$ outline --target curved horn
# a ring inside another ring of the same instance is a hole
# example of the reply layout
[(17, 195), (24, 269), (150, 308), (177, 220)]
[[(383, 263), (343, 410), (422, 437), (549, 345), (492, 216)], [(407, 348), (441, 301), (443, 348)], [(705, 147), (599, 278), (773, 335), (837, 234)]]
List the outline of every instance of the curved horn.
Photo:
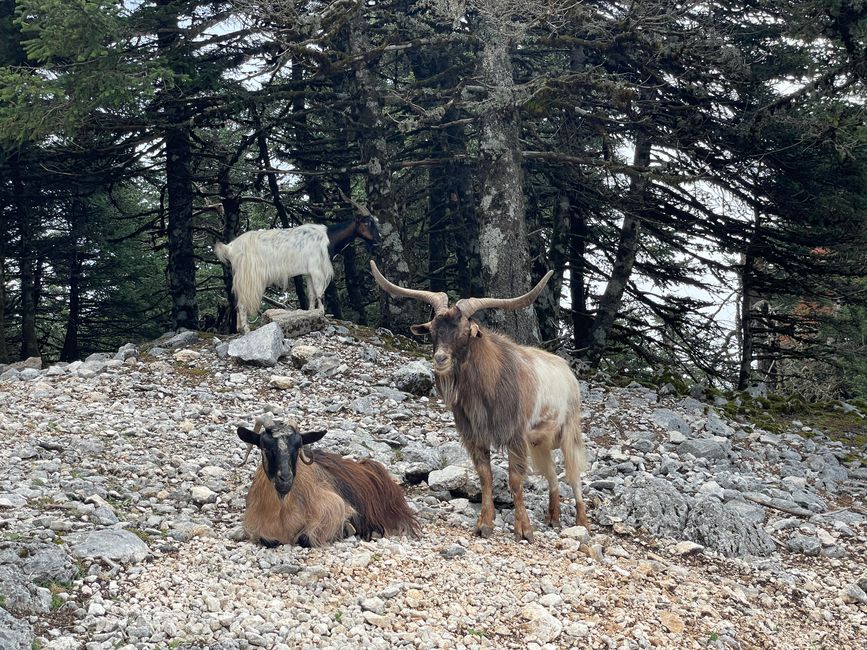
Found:
[(497, 308), (501, 309), (514, 310), (521, 309), (531, 304), (539, 295), (553, 274), (553, 271), (548, 271), (544, 277), (537, 283), (535, 287), (528, 292), (520, 296), (512, 298), (472, 298), (462, 299), (457, 302), (455, 306), (459, 309), (464, 316), (468, 318), (481, 309)]
[(308, 457), (305, 453), (303, 449), (299, 450), (299, 457), (302, 462), (307, 465), (312, 465), (314, 461)]
[[(273, 416), (270, 412), (265, 412), (264, 414), (256, 417), (254, 423), (254, 433), (258, 434), (264, 425), (267, 428), (273, 427), (274, 423)], [(254, 445), (248, 443), (247, 450), (243, 459), (240, 463), (239, 466), (245, 465), (248, 459)]]
[(405, 297), (410, 298), (424, 302), (430, 305), (437, 314), (448, 309), (448, 297), (446, 293), (403, 288), (390, 282), (381, 274), (376, 265), (375, 261), (370, 260), (371, 271), (374, 278), (378, 285), (385, 291), (395, 297)]

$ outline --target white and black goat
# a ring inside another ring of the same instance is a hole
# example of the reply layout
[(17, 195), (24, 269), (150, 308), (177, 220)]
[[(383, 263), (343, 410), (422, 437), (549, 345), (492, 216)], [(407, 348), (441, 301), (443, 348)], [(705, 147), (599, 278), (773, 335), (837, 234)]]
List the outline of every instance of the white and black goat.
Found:
[(535, 469), (546, 477), (549, 487), (549, 504), (546, 523), (558, 526), (560, 517), (559, 485), (552, 452), (556, 447), (563, 450), (566, 479), (572, 488), (576, 502), (577, 524), (588, 526), (580, 477), (585, 465), (585, 453), (581, 425), (581, 397), (579, 383), (565, 360), (546, 351), (521, 345), (478, 324), (471, 318), (478, 310), (495, 308), (515, 310), (531, 305), (553, 273), (549, 272), (530, 292), (513, 299), (473, 298), (459, 300), (450, 308), (447, 294), (399, 287), (385, 279), (371, 260), (371, 269), (378, 285), (392, 296), (413, 298), (430, 304), (435, 312), (432, 321), (411, 327), (414, 334), (430, 333), (433, 340), (433, 366), (438, 392), (453, 412), (457, 429), (479, 475), (482, 489), (482, 506), (475, 532), (486, 538), (492, 533), (494, 514), (490, 452), (492, 447), (507, 451), (509, 462), (509, 483), (515, 506), (515, 538), (532, 541), (533, 534), (523, 499), (523, 484), (529, 456)]
[(296, 425), (290, 422), (278, 427), (269, 422), (261, 433), (261, 421), (257, 421), (253, 431), (239, 426), (237, 432), (241, 440), (260, 449), (262, 458), (246, 498), (244, 523), (246, 531), (252, 540), (269, 547), (281, 544), (296, 544), (304, 546), (320, 546), (353, 534), (369, 540), (373, 535), (418, 535), (419, 523), (407, 504), (402, 490), (392, 479), (383, 465), (373, 460), (352, 461), (330, 452), (314, 450), (305, 453), (303, 446), (319, 440), (325, 435), (325, 431), (301, 433)]
[(222, 263), (231, 266), (233, 278), (233, 291), (237, 304), (237, 328), (243, 333), (249, 332), (247, 317), (258, 313), (262, 298), (267, 287), (275, 285), (285, 289), (290, 278), (304, 274), (311, 309), (324, 309), (323, 296), (333, 277), (332, 257), (341, 251), (357, 237), (363, 239), (370, 248), (380, 243), (380, 235), (375, 218), (368, 213), (334, 225), (305, 224), (288, 230), (280, 228), (250, 231), (240, 235), (228, 244), (216, 243), (214, 247), (215, 254)]

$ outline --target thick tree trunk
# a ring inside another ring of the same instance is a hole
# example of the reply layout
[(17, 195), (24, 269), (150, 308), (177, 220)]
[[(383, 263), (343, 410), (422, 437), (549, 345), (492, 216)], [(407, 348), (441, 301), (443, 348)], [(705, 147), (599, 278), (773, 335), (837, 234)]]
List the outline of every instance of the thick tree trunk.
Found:
[[(167, 122), (164, 135), (166, 163), (166, 176), (168, 203), (168, 264), (169, 290), (172, 301), (172, 328), (196, 329), (198, 325), (198, 310), (196, 294), (196, 270), (193, 240), (193, 216), (192, 153), (189, 124), (183, 104), (183, 88), (175, 86), (164, 93), (163, 98)], [(178, 49), (179, 36), (178, 15), (172, 7), (173, 0), (157, 0), (157, 4), (166, 8), (161, 17), (157, 40), (158, 48), (170, 67), (179, 69), (187, 64), (182, 62), (183, 52)]]
[(193, 241), (193, 192), (191, 170), (192, 156), (188, 126), (174, 126), (168, 128), (165, 138), (168, 206), (168, 269), (170, 293), (172, 300), (172, 328), (198, 329), (198, 310), (196, 294), (196, 271)]
[(21, 296), (21, 348), (20, 357), (23, 359), (40, 356), (36, 325), (37, 292), (35, 267), (36, 261), (33, 239), (35, 228), (26, 198), (24, 185), (21, 174), (21, 161), (18, 154), (12, 154), (10, 161), (10, 167), (13, 192), (13, 200), (20, 232), (19, 260)]
[[(609, 335), (620, 309), (625, 291), (629, 281), (640, 243), (641, 215), (645, 207), (647, 178), (639, 175), (632, 178), (619, 241), (610, 278), (600, 302), (595, 319), (589, 333), (584, 358), (593, 367), (598, 366), (607, 346)], [(634, 167), (641, 171), (646, 171), (649, 166), (652, 146), (649, 136), (642, 130), (638, 130), (636, 136), (634, 159)]]
[[(478, 212), (481, 272), (487, 296), (510, 297), (522, 294), (530, 288), (528, 243), (525, 220), (524, 176), (520, 154), (518, 115), (513, 102), (512, 91), (514, 86), (509, 48), (509, 40), (488, 27), (482, 30), (484, 46), (481, 55), (481, 76), (484, 83), (493, 90), (480, 118), (480, 159), (478, 170), (480, 191)], [(493, 310), (486, 314), (486, 320), (496, 329), (504, 332), (521, 343), (538, 343), (539, 330), (533, 306), (520, 310), (509, 311)]]
[[(365, 186), (369, 210), (379, 219), (382, 240), (379, 251), (381, 271), (392, 281), (401, 286), (412, 286), (412, 279), (401, 234), (401, 221), (392, 191), (389, 149), (386, 136), (387, 132), (382, 120), (382, 97), (375, 87), (361, 55), (368, 50), (365, 31), (363, 8), (355, 12), (350, 27), (350, 50), (352, 55), (358, 57), (359, 63), (354, 67), (355, 80), (358, 90), (358, 123), (362, 131), (359, 135), (361, 161), (365, 168)], [(421, 319), (421, 309), (417, 300), (393, 300), (385, 292), (381, 292), (381, 314), (382, 324), (396, 332), (408, 334), (410, 326)]]

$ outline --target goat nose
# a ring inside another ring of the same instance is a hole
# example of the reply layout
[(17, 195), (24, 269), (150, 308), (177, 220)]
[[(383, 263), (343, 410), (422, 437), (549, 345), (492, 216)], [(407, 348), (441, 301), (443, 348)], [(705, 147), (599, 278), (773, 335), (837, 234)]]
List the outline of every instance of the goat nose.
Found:
[(437, 352), (434, 356), (434, 361), (439, 365), (445, 364), (448, 359), (448, 354), (441, 352)]

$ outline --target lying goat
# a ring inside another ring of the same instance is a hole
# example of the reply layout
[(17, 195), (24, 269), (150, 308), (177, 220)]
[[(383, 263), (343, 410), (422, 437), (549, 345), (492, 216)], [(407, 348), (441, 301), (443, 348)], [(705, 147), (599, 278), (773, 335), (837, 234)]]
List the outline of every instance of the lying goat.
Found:
[(316, 450), (305, 453), (302, 446), (321, 440), (326, 431), (300, 433), (294, 422), (278, 427), (267, 426), (262, 434), (257, 430), (262, 426), (258, 423), (253, 431), (240, 426), (237, 431), (241, 440), (260, 449), (262, 460), (246, 498), (245, 529), (252, 540), (268, 547), (284, 544), (298, 544), (302, 546), (320, 546), (355, 533), (367, 540), (373, 535), (417, 535), (420, 525), (406, 503), (403, 492), (380, 463), (371, 460), (353, 461), (332, 453)]
[(364, 239), (370, 249), (381, 241), (375, 218), (368, 213), (332, 226), (308, 224), (289, 229), (267, 229), (243, 233), (228, 244), (218, 243), (214, 246), (215, 254), (222, 263), (231, 266), (233, 277), (233, 291), (237, 304), (237, 328), (244, 333), (249, 332), (248, 314), (257, 315), (265, 288), (273, 284), (285, 289), (290, 278), (305, 274), (311, 309), (324, 309), (323, 298), (326, 288), (333, 278), (332, 257), (346, 247), (357, 237)]
[(438, 392), (454, 414), (456, 426), (478, 472), (482, 489), (482, 506), (475, 532), (486, 538), (493, 530), (494, 511), (490, 447), (507, 450), (509, 462), (509, 484), (515, 504), (515, 538), (532, 541), (533, 534), (523, 499), (523, 483), (526, 472), (528, 453), (536, 470), (546, 477), (549, 485), (549, 503), (546, 524), (559, 525), (560, 513), (559, 484), (552, 454), (554, 448), (563, 450), (566, 478), (576, 498), (577, 524), (588, 526), (580, 478), (586, 461), (581, 430), (581, 399), (578, 381), (564, 360), (540, 349), (520, 345), (479, 325), (471, 318), (478, 310), (494, 308), (515, 310), (531, 305), (553, 273), (548, 273), (530, 292), (512, 299), (472, 298), (460, 300), (450, 309), (447, 294), (399, 287), (385, 279), (371, 260), (371, 269), (378, 285), (393, 297), (408, 297), (428, 303), (434, 308), (432, 321), (411, 327), (414, 334), (430, 333), (433, 340), (433, 364)]

